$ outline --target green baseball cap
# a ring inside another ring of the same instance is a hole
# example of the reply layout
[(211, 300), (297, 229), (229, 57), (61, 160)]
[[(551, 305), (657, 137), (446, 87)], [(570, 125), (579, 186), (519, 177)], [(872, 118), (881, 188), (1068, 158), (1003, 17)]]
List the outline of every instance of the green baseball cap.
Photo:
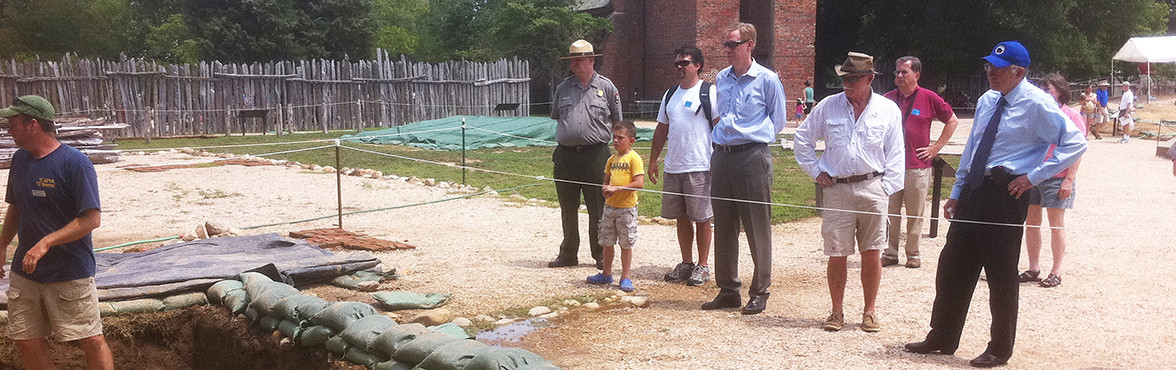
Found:
[(41, 120), (53, 121), (55, 117), (55, 110), (50, 102), (40, 96), (34, 95), (25, 95), (14, 99), (11, 106), (6, 108), (0, 109), (0, 118), (9, 118), (22, 113)]

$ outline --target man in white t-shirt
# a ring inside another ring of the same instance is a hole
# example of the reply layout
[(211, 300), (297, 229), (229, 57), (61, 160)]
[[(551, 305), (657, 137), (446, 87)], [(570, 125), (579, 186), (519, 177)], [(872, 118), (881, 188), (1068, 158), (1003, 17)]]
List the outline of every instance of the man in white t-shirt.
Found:
[(1126, 81), (1122, 82), (1123, 93), (1119, 105), (1119, 122), (1123, 130), (1123, 134), (1120, 143), (1127, 143), (1133, 128), (1133, 109), (1135, 101), (1134, 95), (1130, 88), (1130, 83)]
[[(666, 93), (659, 109), (658, 122), (652, 142), (648, 175), (655, 184), (658, 180), (658, 159), (668, 141), (669, 147), (665, 160), (662, 207), (660, 216), (677, 220), (677, 234), (682, 256), (681, 263), (664, 276), (666, 281), (686, 280), (686, 285), (697, 286), (709, 281), (710, 273), (708, 262), (712, 238), (711, 220), (713, 213), (709, 197), (711, 192), (710, 159), (713, 149), (711, 142), (712, 123), (709, 117), (715, 112), (716, 88), (711, 84), (701, 81), (698, 72), (705, 65), (701, 50), (690, 45), (676, 49), (674, 64), (680, 84)], [(692, 243), (697, 241), (698, 257), (696, 264), (693, 259)], [(710, 107), (704, 107), (704, 100), (709, 102)]]

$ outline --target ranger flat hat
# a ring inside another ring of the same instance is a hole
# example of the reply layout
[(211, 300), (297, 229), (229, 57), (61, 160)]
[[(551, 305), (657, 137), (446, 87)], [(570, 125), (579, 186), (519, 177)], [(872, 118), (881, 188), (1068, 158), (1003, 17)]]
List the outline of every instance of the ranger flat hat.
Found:
[(843, 64), (835, 66), (835, 70), (839, 77), (851, 75), (882, 74), (874, 69), (873, 57), (863, 53), (853, 52), (849, 52), (847, 58)]
[(571, 44), (568, 55), (560, 59), (567, 59), (602, 56), (602, 54), (597, 54), (594, 52), (593, 45), (586, 40), (580, 39)]

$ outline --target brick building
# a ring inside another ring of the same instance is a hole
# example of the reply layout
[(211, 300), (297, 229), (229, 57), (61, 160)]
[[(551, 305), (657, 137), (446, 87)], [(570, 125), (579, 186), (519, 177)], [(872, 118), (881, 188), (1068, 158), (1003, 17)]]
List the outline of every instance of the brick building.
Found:
[(608, 14), (615, 28), (601, 47), (604, 57), (598, 61), (599, 71), (615, 83), (622, 95), (622, 101), (627, 104), (637, 100), (659, 100), (663, 92), (677, 83), (672, 63), (673, 50), (682, 45), (696, 45), (703, 51), (706, 64), (703, 70), (704, 79), (712, 81), (719, 70), (730, 65), (720, 41), (727, 26), (740, 21), (755, 25), (758, 33), (753, 55), (758, 62), (779, 73), (789, 99), (803, 97), (803, 81), (813, 80), (815, 53), (816, 0), (591, 0), (580, 3), (594, 14)]

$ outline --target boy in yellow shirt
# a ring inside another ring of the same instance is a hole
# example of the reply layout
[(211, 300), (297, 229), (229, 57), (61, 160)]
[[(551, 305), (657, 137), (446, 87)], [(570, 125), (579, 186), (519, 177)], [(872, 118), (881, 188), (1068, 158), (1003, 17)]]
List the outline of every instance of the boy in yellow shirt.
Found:
[(613, 146), (617, 153), (610, 157), (606, 163), (604, 183), (602, 187), (603, 194), (606, 199), (599, 230), (601, 247), (603, 247), (603, 272), (588, 277), (587, 282), (594, 284), (609, 284), (613, 283), (612, 264), (615, 253), (614, 244), (620, 245), (622, 270), (619, 286), (622, 291), (631, 292), (635, 289), (630, 277), (630, 271), (632, 259), (632, 251), (637, 235), (637, 213), (638, 195), (634, 189), (644, 188), (644, 161), (631, 147), (635, 143), (637, 129), (632, 121), (622, 121), (612, 126)]

